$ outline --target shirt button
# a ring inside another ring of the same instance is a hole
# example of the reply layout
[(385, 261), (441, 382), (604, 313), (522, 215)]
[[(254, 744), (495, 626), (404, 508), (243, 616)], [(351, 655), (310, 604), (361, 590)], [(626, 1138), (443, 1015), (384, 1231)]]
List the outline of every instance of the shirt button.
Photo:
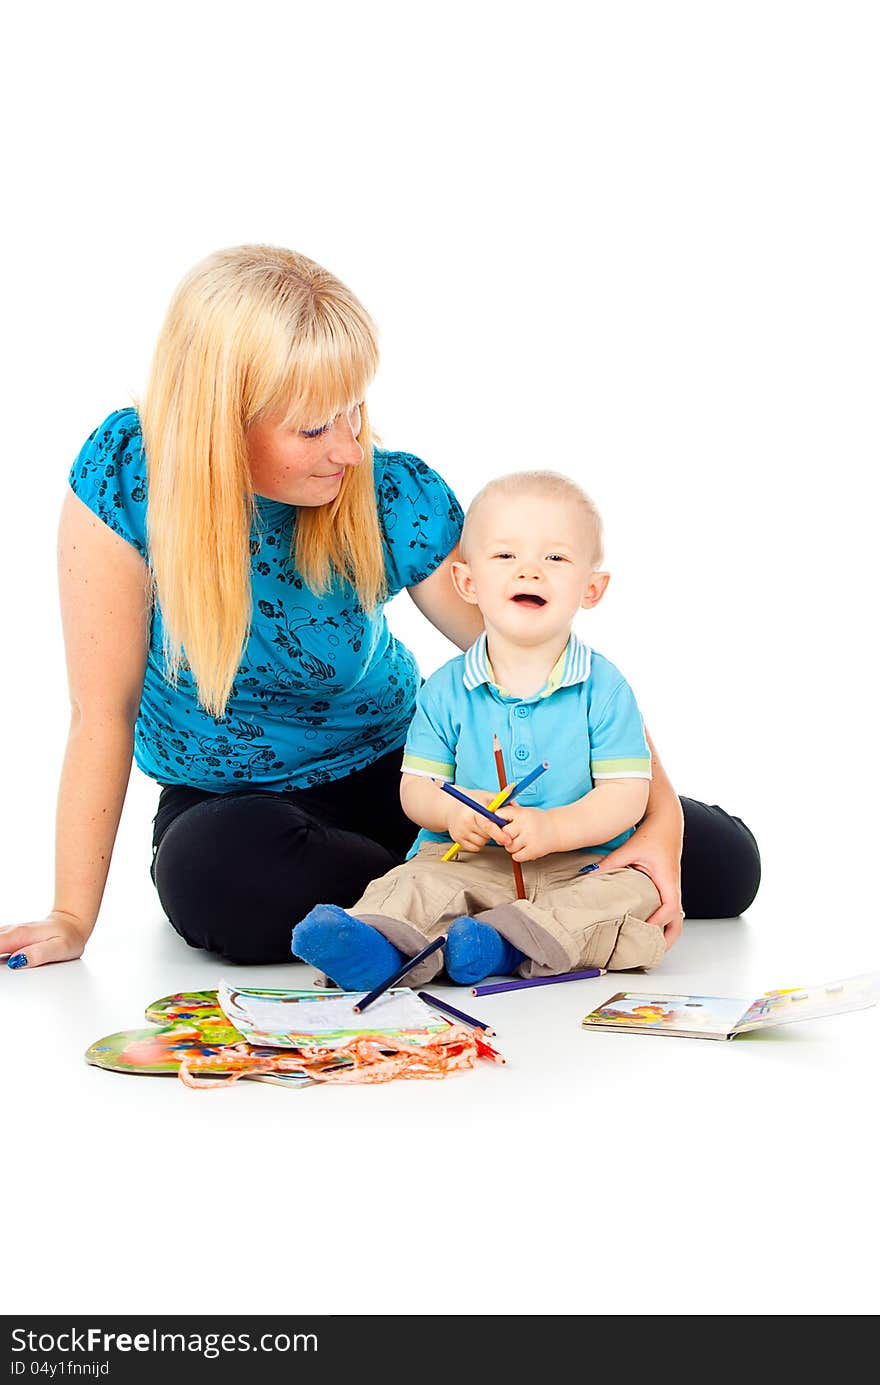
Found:
[(529, 708), (520, 705), (515, 708), (515, 713), (518, 718), (523, 719), (527, 718), (529, 715)]
[(525, 746), (521, 745), (515, 748), (514, 755), (517, 760), (522, 761), (529, 759), (530, 753), (529, 749)]

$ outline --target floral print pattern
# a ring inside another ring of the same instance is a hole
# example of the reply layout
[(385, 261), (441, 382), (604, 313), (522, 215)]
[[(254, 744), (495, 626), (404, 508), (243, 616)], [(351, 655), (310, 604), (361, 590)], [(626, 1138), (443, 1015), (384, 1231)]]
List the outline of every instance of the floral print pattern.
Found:
[[(340, 581), (320, 598), (311, 592), (295, 569), (291, 556), (296, 507), (259, 499), (250, 544), (253, 602), (252, 628), (224, 718), (214, 719), (199, 705), (192, 678), (184, 667), (175, 686), (164, 675), (162, 610), (154, 607), (145, 683), (135, 731), (135, 759), (141, 770), (162, 784), (180, 784), (221, 792), (248, 786), (280, 791), (307, 787), (350, 774), (404, 743), (420, 680), (413, 654), (391, 635), (383, 612), (365, 612), (350, 584)], [(455, 546), (461, 530), (462, 511), (452, 492), (433, 470), (411, 454), (376, 450), (373, 456), (377, 501), (385, 551), (389, 597), (424, 580)], [(139, 419), (132, 408), (113, 413), (87, 440), (71, 469), (70, 484), (79, 499), (148, 561), (146, 533), (147, 479)]]

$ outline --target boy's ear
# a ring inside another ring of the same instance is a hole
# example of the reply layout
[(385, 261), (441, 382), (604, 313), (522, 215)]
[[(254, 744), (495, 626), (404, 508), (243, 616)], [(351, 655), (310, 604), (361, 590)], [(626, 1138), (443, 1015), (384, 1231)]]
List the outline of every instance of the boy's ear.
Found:
[(593, 572), (585, 589), (581, 604), (583, 608), (588, 609), (595, 607), (603, 597), (610, 580), (610, 573), (604, 572)]
[(470, 566), (465, 560), (454, 560), (451, 565), (451, 574), (454, 587), (463, 600), (470, 604), (477, 605), (477, 597)]

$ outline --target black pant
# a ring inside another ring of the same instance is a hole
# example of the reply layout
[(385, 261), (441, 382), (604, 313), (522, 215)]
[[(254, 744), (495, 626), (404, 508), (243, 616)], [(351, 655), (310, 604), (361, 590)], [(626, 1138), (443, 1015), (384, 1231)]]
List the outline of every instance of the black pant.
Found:
[[(361, 896), (368, 882), (400, 863), (417, 832), (398, 802), (402, 752), (398, 749), (346, 778), (309, 789), (280, 793), (246, 789), (220, 794), (179, 786), (163, 788), (154, 825), (152, 874), (162, 905), (176, 930), (190, 944), (240, 963), (271, 963), (291, 960), (291, 928), (319, 901), (349, 907)], [(682, 798), (686, 826), (682, 862), (684, 911), (694, 917), (731, 917), (744, 911), (754, 899), (760, 879), (760, 858), (754, 838), (742, 822), (717, 807)]]

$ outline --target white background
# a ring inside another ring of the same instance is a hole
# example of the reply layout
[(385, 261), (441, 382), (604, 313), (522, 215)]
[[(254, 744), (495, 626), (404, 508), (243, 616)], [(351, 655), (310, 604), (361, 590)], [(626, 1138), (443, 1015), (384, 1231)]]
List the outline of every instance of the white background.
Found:
[[(10, 21), (1, 87), (5, 136), (3, 247), (5, 502), (0, 513), (3, 613), (2, 922), (37, 918), (50, 907), (54, 797), (67, 720), (54, 565), (55, 528), (70, 462), (91, 429), (143, 388), (155, 335), (179, 277), (210, 250), (250, 240), (292, 245), (348, 281), (379, 323), (383, 356), (370, 407), (384, 444), (417, 452), (445, 476), (464, 502), (497, 471), (539, 465), (574, 473), (605, 515), (611, 588), (581, 632), (627, 672), (676, 787), (742, 815), (762, 842), (765, 884), (746, 921), (694, 924), (649, 984), (745, 995), (876, 968), (874, 675), (878, 330), (878, 19), (874, 5), (853, 3), (461, 4), (158, 3), (139, 9), (85, 2), (71, 8), (36, 6)], [(496, 1016), (510, 1066), (442, 1083), (292, 1094), (251, 1083), (216, 1095), (87, 1069), (80, 1053), (98, 1035), (131, 1026), (159, 993), (217, 982), (217, 966), (173, 938), (146, 877), (156, 787), (134, 772), (99, 929), (82, 963), (1, 976), (5, 1311), (859, 1312), (873, 1309), (869, 1246), (873, 1227), (877, 1011), (721, 1046), (580, 1033), (577, 1018), (605, 994), (560, 986)], [(195, 1237), (209, 1267), (211, 1237), (226, 1224), (265, 1249), (252, 1275), (163, 1276), (176, 1236)], [(453, 652), (401, 599), (390, 615), (428, 673)], [(366, 1260), (333, 1251), (333, 1233), (371, 1240)], [(290, 1277), (290, 1237), (302, 1237), (304, 1274)], [(292, 985), (300, 973), (276, 967), (250, 979)]]

